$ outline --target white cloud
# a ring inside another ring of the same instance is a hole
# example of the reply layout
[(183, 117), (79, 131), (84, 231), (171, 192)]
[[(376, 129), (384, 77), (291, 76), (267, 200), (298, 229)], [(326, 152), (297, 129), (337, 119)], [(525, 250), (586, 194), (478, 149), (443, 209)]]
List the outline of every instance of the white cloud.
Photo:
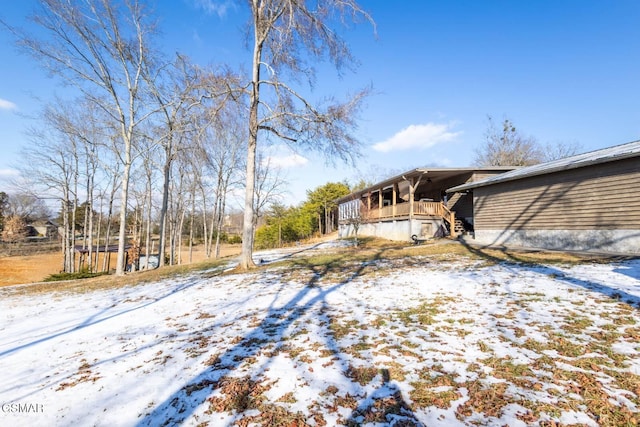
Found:
[[(13, 169), (5, 168), (7, 169), (0, 169), (0, 182), (3, 182), (3, 185), (7, 185), (6, 184), (11, 182), (16, 179), (20, 176), (20, 174), (17, 170)], [(5, 190), (7, 190), (6, 187)]]
[(230, 0), (192, 0), (195, 7), (202, 10), (209, 15), (217, 15), (221, 18), (225, 16), (230, 9), (235, 9), (236, 7), (235, 3)]
[(0, 98), (0, 110), (9, 110), (9, 111), (13, 110), (17, 110), (17, 105), (7, 100)]
[(13, 169), (0, 169), (0, 177), (11, 177), (18, 176), (19, 174), (19, 172), (17, 170)]
[(302, 166), (306, 165), (309, 161), (308, 159), (298, 154), (292, 154), (281, 156), (270, 156), (264, 161), (268, 162), (272, 166), (282, 168), (290, 168)]
[(400, 131), (388, 139), (373, 145), (374, 150), (382, 152), (386, 152), (413, 149), (424, 149), (435, 145), (439, 143), (453, 140), (463, 132), (460, 131), (456, 132), (452, 131), (454, 124), (452, 123), (447, 124), (427, 123), (428, 124), (411, 125)]

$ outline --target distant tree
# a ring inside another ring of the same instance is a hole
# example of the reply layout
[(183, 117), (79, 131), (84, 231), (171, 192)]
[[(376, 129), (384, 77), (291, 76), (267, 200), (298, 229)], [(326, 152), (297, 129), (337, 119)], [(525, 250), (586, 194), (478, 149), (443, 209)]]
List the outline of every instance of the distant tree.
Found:
[(572, 156), (578, 154), (583, 151), (582, 145), (576, 142), (559, 142), (555, 143), (550, 143), (545, 145), (543, 151), (542, 160), (545, 162), (564, 158)]
[(280, 247), (282, 246), (282, 225), (283, 221), (287, 214), (287, 209), (282, 203), (278, 202), (274, 202), (270, 207), (269, 212), (270, 217), (274, 219), (277, 224), (278, 233), (277, 238), (277, 246)]
[(275, 203), (279, 203), (284, 193), (287, 182), (283, 176), (280, 168), (271, 164), (271, 157), (264, 157), (259, 154), (255, 172), (254, 209), (254, 227), (257, 226), (258, 221), (266, 207)]
[(154, 51), (150, 45), (150, 40), (155, 31), (155, 23), (146, 13), (145, 4), (138, 0), (115, 1), (105, 0), (70, 1), (66, 0), (40, 0), (39, 9), (30, 19), (38, 28), (29, 34), (13, 27), (9, 23), (0, 20), (0, 24), (9, 29), (18, 39), (18, 44), (43, 65), (49, 72), (62, 78), (65, 82), (81, 91), (87, 99), (108, 116), (118, 131), (118, 137), (114, 142), (114, 152), (122, 163), (120, 222), (116, 275), (123, 275), (126, 237), (126, 218), (129, 190), (129, 183), (133, 161), (133, 149), (139, 125), (152, 113), (145, 97), (143, 72), (155, 64)]
[(49, 220), (51, 213), (44, 200), (37, 197), (31, 194), (23, 192), (19, 192), (10, 195), (8, 198), (8, 206), (7, 211), (9, 215), (21, 217), (24, 221), (28, 223), (41, 220)]
[(357, 191), (362, 190), (373, 185), (374, 183), (375, 182), (368, 181), (362, 178), (360, 178), (356, 183), (350, 186), (351, 191), (353, 192)]
[(287, 83), (306, 79), (313, 85), (315, 77), (314, 61), (328, 59), (340, 70), (354, 63), (350, 50), (339, 34), (332, 26), (362, 19), (373, 23), (371, 17), (353, 0), (328, 0), (321, 2), (307, 2), (291, 0), (250, 0), (251, 15), (250, 27), (253, 44), (251, 80), (245, 90), (249, 109), (249, 133), (246, 161), (246, 178), (242, 251), (239, 268), (246, 269), (254, 266), (252, 258), (255, 224), (254, 220), (257, 146), (259, 132), (283, 140), (298, 149), (314, 150), (323, 153), (329, 158), (351, 159), (357, 154), (359, 143), (352, 133), (356, 125), (355, 118), (369, 89), (362, 90), (342, 103), (330, 98), (316, 104)]
[(312, 235), (316, 221), (316, 213), (309, 208), (308, 204), (304, 203), (301, 207), (285, 207), (276, 201), (264, 215), (265, 223), (257, 228), (255, 244), (257, 248), (263, 249), (280, 247), (285, 244), (294, 242), (308, 238)]
[(485, 140), (482, 146), (476, 150), (476, 154), (475, 161), (478, 166), (526, 166), (540, 163), (543, 159), (543, 153), (534, 137), (524, 136), (509, 119), (505, 118), (500, 127), (496, 126), (491, 116), (488, 116), (488, 127), (485, 133)]
[(8, 195), (4, 192), (0, 192), (0, 231), (1, 233), (4, 227), (5, 217), (7, 216), (8, 212), (9, 203), (8, 199)]
[(2, 232), (2, 237), (4, 241), (13, 243), (21, 241), (25, 239), (28, 235), (28, 230), (27, 225), (24, 219), (17, 215), (11, 215), (6, 218), (3, 231)]
[(332, 232), (335, 221), (333, 213), (337, 207), (335, 200), (350, 193), (349, 186), (345, 183), (330, 183), (307, 192), (308, 203), (318, 215), (318, 229), (322, 235)]

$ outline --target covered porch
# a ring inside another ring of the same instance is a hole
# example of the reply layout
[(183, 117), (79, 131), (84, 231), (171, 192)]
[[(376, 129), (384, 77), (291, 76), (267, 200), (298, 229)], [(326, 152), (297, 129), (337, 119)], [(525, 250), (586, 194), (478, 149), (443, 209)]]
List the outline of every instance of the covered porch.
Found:
[(429, 219), (435, 218), (444, 220), (447, 224), (448, 228), (448, 234), (452, 237), (456, 237), (455, 224), (455, 213), (448, 208), (443, 201), (411, 201), (407, 202), (395, 203), (385, 206), (379, 205), (373, 208), (365, 206), (361, 207), (361, 213), (363, 222), (369, 222), (390, 220)]
[(448, 194), (446, 190), (457, 185), (504, 172), (506, 168), (479, 169), (463, 168), (427, 168), (412, 170), (369, 187), (352, 193), (338, 200), (338, 219), (340, 235), (345, 237), (361, 231), (363, 235), (374, 235), (395, 240), (410, 240), (449, 236), (456, 237), (459, 233), (467, 231), (470, 226), (468, 220), (473, 218), (471, 197), (464, 193)]

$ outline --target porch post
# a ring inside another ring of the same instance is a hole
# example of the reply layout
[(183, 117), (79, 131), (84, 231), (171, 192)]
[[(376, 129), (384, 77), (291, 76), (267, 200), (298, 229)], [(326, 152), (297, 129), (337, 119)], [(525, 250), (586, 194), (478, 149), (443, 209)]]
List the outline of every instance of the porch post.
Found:
[(411, 178), (409, 188), (409, 217), (410, 221), (413, 217), (414, 209), (414, 190), (415, 190), (414, 186), (414, 182), (415, 182), (414, 178)]
[(392, 187), (392, 217), (396, 218), (396, 204), (397, 192), (396, 187), (397, 189), (397, 183), (394, 183)]
[(450, 237), (455, 238), (457, 237), (457, 234), (455, 230), (455, 213), (454, 211), (450, 211), (450, 216), (449, 220), (450, 224)]
[(413, 234), (412, 228), (413, 224), (414, 202), (414, 185), (415, 179), (411, 177), (409, 188), (409, 228), (408, 226), (409, 232), (409, 241), (413, 240), (411, 238)]
[(378, 199), (378, 210), (379, 208), (378, 215), (378, 219), (382, 218), (382, 209), (383, 199), (382, 192), (382, 188), (379, 188), (378, 191), (379, 194)]

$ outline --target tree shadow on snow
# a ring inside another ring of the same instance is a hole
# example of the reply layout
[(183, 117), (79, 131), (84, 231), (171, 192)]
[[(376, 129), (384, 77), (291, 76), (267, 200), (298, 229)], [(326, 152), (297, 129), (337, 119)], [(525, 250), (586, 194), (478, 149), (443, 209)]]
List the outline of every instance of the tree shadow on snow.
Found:
[[(320, 265), (305, 264), (304, 258), (299, 261), (299, 266), (312, 272), (312, 276), (300, 290), (283, 305), (276, 307), (276, 296), (268, 308), (262, 321), (243, 336), (235, 339), (233, 346), (214, 358), (211, 364), (190, 379), (140, 420), (137, 426), (179, 425), (193, 415), (202, 404), (220, 401), (217, 396), (228, 393), (233, 401), (233, 409), (220, 406), (210, 409), (213, 413), (220, 412), (226, 413), (235, 412), (236, 419), (246, 416), (250, 420), (276, 426), (270, 414), (261, 413), (257, 415), (250, 409), (256, 409), (255, 400), (261, 386), (254, 379), (269, 370), (275, 355), (280, 351), (298, 320), (309, 321), (303, 316), (312, 315), (317, 324), (327, 329), (332, 320), (330, 303), (326, 298), (357, 278), (383, 254), (381, 250), (373, 261), (361, 262), (341, 280), (334, 284), (320, 283), (321, 279), (332, 273), (344, 273), (339, 262)], [(355, 383), (349, 391), (335, 389), (334, 394), (354, 398), (359, 402), (345, 421), (350, 426), (360, 425), (360, 421), (374, 416), (389, 425), (421, 426), (402, 397), (400, 391), (390, 381), (388, 370), (381, 370), (382, 384), (375, 392), (367, 397)], [(323, 337), (325, 349), (331, 353), (331, 359), (341, 372), (342, 377), (348, 377), (349, 363), (333, 334), (328, 332)], [(255, 363), (257, 357), (266, 354), (268, 358), (258, 366), (252, 366), (250, 372), (241, 378), (232, 374), (239, 373), (243, 362)], [(294, 421), (285, 425), (307, 425), (301, 413), (292, 414)], [(297, 372), (278, 372), (278, 378), (295, 377)], [(322, 416), (321, 409), (315, 401), (315, 412), (309, 407), (312, 416)]]
[[(583, 288), (600, 293), (606, 296), (626, 303), (636, 308), (640, 308), (640, 296), (628, 292), (622, 289), (603, 283), (592, 280), (586, 280), (571, 276), (564, 271), (547, 264), (534, 263), (519, 256), (517, 251), (512, 251), (506, 248), (493, 246), (489, 247), (472, 245), (462, 239), (461, 242), (469, 252), (481, 258), (497, 263), (515, 262), (519, 264), (518, 268), (529, 271), (532, 271), (552, 277), (556, 280), (583, 287)], [(634, 279), (639, 279), (640, 273), (640, 266), (633, 267), (619, 266), (614, 269), (613, 272), (624, 274)], [(488, 249), (500, 251), (507, 256), (507, 260), (491, 255), (488, 251)], [(624, 260), (629, 260), (630, 258), (611, 257), (612, 262)], [(640, 285), (638, 289), (640, 294)]]
[(128, 302), (130, 295), (123, 295), (121, 300), (112, 300), (109, 305), (98, 310), (90, 316), (74, 326), (63, 328), (59, 331), (30, 341), (16, 346), (0, 352), (0, 358), (16, 352), (39, 344), (83, 329), (106, 321), (144, 308), (166, 299), (200, 283), (196, 280), (187, 280), (178, 283), (157, 297), (151, 297), (142, 302), (124, 310), (121, 309), (121, 304)]

